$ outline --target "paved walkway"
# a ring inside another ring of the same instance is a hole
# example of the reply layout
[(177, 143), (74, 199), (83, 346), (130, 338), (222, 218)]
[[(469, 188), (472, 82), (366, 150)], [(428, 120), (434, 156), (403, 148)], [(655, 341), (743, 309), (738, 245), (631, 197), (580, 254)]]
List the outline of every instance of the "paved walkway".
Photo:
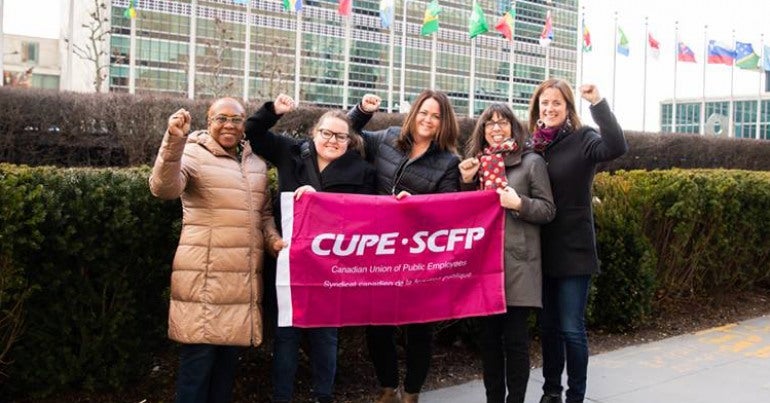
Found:
[[(589, 361), (587, 402), (616, 403), (770, 403), (770, 315), (758, 318), (646, 344), (629, 347), (591, 357)], [(466, 384), (422, 393), (420, 401), (426, 403), (481, 403), (485, 401), (482, 381), (474, 381)], [(540, 368), (531, 371), (527, 394), (526, 403), (539, 403), (543, 381)]]

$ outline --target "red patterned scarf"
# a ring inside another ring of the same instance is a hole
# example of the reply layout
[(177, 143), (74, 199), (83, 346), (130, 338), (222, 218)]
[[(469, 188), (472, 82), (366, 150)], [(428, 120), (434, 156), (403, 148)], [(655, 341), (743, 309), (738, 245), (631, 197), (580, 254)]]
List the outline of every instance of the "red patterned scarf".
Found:
[(480, 162), (479, 174), (481, 184), (480, 188), (493, 190), (497, 188), (504, 188), (508, 185), (506, 175), (504, 160), (507, 155), (518, 150), (518, 145), (513, 139), (509, 139), (497, 146), (486, 146), (477, 156)]

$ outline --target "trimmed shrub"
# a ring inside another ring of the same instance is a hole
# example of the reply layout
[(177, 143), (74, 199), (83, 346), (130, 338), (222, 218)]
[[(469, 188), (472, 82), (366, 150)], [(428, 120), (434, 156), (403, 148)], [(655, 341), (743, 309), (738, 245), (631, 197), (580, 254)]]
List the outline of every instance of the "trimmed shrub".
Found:
[(656, 253), (643, 231), (642, 200), (634, 190), (634, 181), (624, 175), (599, 174), (594, 185), (594, 207), (597, 244), (601, 272), (593, 279), (588, 312), (588, 322), (607, 329), (617, 331), (636, 326), (642, 323), (651, 314), (653, 296), (655, 292), (655, 270), (657, 262)]
[[(160, 97), (156, 95), (100, 94), (85, 94), (1, 87), (0, 92), (0, 161), (33, 165), (80, 166), (134, 166), (152, 163), (170, 114), (183, 106), (193, 115), (192, 129), (206, 128), (206, 113), (210, 100), (191, 100), (184, 98)], [(721, 168), (759, 170), (770, 170), (770, 140), (729, 139), (689, 134), (662, 134), (626, 132), (630, 150), (625, 156), (601, 166), (599, 170), (691, 168)], [(299, 135), (307, 133), (317, 119), (326, 109), (303, 104), (301, 108), (284, 116), (273, 129)], [(392, 126), (400, 126), (405, 116), (401, 114), (377, 113), (365, 128), (369, 130), (377, 130)], [(459, 146), (460, 150), (473, 129), (476, 120), (459, 116), (460, 135)], [(251, 102), (245, 105), (248, 114), (262, 103)]]
[(3, 384), (3, 395), (22, 392), (37, 395), (45, 395), (57, 390), (74, 388), (90, 390), (119, 387), (147, 370), (151, 352), (161, 346), (165, 341), (168, 279), (179, 230), (180, 207), (178, 202), (162, 202), (152, 197), (148, 188), (149, 169), (65, 169), (16, 167), (0, 164), (0, 188), (19, 190), (0, 193), (2, 207), (3, 250), (10, 250), (10, 264), (24, 276), (23, 284), (33, 291), (24, 305), (26, 328), (10, 350), (7, 375), (14, 381)]

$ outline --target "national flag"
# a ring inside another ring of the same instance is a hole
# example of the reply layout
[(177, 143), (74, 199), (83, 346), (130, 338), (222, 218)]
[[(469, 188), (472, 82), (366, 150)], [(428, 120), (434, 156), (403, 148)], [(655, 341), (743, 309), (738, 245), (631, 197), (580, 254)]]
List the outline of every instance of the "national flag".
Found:
[(629, 42), (622, 28), (618, 27), (618, 32), (620, 36), (619, 43), (618, 41), (617, 48), (617, 52), (625, 56), (629, 56), (630, 51), (629, 46)]
[(471, 39), (472, 39), (481, 34), (485, 33), (489, 31), (488, 25), (483, 10), (479, 4), (474, 0), (471, 13), (469, 20), (469, 35)]
[(764, 71), (770, 71), (770, 46), (764, 46), (763, 49), (763, 55), (762, 66)]
[(342, 16), (350, 16), (352, 13), (352, 0), (339, 0), (338, 10), (338, 14)]
[(736, 57), (735, 66), (736, 66), (742, 69), (748, 69), (755, 70), (759, 68), (759, 57), (754, 51), (751, 43), (736, 42)]
[(696, 63), (695, 56), (694, 52), (685, 44), (683, 42), (679, 42), (677, 46), (677, 60), (683, 62), (687, 62)]
[(443, 11), (439, 5), (437, 0), (432, 0), (427, 6), (424, 13), (424, 17), (423, 24), (421, 30), (421, 35), (429, 35), (434, 33), (438, 31), (439, 27), (439, 14)]
[(501, 33), (505, 38), (509, 40), (513, 40), (514, 27), (515, 21), (515, 17), (516, 13), (513, 7), (502, 15), (499, 20), (495, 26), (495, 30)]
[(293, 11), (297, 12), (302, 10), (302, 0), (283, 0), (284, 10), (287, 11)]
[(394, 0), (381, 0), (380, 3), (379, 8), (381, 24), (382, 28), (389, 28), (393, 22), (394, 18)]
[(719, 43), (714, 40), (710, 40), (708, 44), (708, 54), (707, 63), (712, 64), (724, 64), (730, 66), (734, 65), (733, 64), (736, 56), (735, 51), (731, 49), (726, 45)]
[(541, 33), (539, 41), (540, 45), (546, 47), (550, 45), (554, 38), (553, 28), (552, 23), (552, 19), (551, 14), (549, 9), (547, 12), (546, 18), (543, 29)]
[(127, 18), (132, 19), (136, 18), (137, 13), (135, 8), (136, 4), (136, 0), (130, 0), (129, 3), (128, 7), (124, 12), (124, 17)]
[(592, 49), (592, 43), (591, 39), (590, 32), (585, 22), (585, 19), (583, 18), (581, 23), (582, 25), (582, 48), (583, 52), (590, 52)]
[(659, 57), (660, 51), (660, 45), (658, 41), (653, 37), (651, 33), (648, 33), (648, 43), (650, 50), (651, 55), (656, 59)]

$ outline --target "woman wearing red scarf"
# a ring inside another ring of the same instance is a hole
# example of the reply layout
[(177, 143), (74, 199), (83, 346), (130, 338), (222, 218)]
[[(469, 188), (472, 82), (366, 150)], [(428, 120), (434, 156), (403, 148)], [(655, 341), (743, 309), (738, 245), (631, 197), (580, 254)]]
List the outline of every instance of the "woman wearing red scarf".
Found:
[(597, 164), (621, 157), (628, 148), (623, 132), (609, 106), (594, 85), (581, 85), (579, 94), (591, 104), (590, 109), (593, 120), (599, 126), (599, 130), (583, 125), (578, 117), (570, 84), (560, 79), (548, 79), (537, 88), (530, 102), (530, 129), (533, 133), (533, 148), (542, 154), (547, 164), (556, 210), (554, 221), (541, 227), (543, 284), (543, 307), (540, 318), (543, 358), (544, 394), (540, 403), (562, 403), (562, 389), (561, 378), (566, 364), (567, 378), (566, 402), (583, 402), (586, 390), (588, 357), (588, 345), (585, 327), (585, 311), (591, 276), (599, 270), (593, 221), (591, 189)]
[(533, 309), (542, 307), (541, 286), (540, 226), (553, 219), (555, 211), (546, 164), (541, 156), (523, 147), (528, 132), (505, 104), (492, 104), (480, 115), (473, 133), (466, 144), (466, 155), (470, 157), (459, 164), (462, 180), (462, 189), (467, 190), (483, 189), (497, 191), (501, 205), (506, 211), (504, 259), (505, 289), (507, 311), (503, 313), (482, 318), (480, 340), (483, 369), (483, 377), (488, 403), (523, 403), (530, 371), (528, 319)]

